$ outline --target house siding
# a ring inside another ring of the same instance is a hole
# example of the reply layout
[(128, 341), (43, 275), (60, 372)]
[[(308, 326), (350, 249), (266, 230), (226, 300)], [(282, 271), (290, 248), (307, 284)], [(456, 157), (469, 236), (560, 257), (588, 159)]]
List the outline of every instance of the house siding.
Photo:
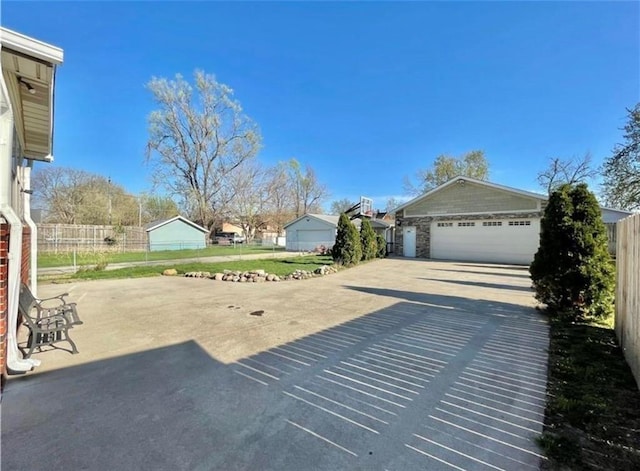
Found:
[(404, 216), (420, 216), (440, 214), (483, 213), (520, 211), (535, 211), (539, 209), (539, 199), (517, 195), (467, 182), (462, 185), (458, 184), (453, 184), (414, 204), (404, 209)]
[(178, 219), (149, 231), (149, 247), (150, 251), (170, 250), (193, 249), (206, 248), (205, 233), (198, 229)]
[(503, 213), (497, 214), (491, 213), (485, 214), (463, 215), (451, 215), (411, 217), (396, 215), (396, 225), (398, 228), (395, 233), (395, 253), (401, 256), (404, 252), (403, 243), (403, 233), (402, 228), (412, 226), (416, 228), (416, 257), (421, 258), (431, 258), (431, 223), (434, 221), (454, 221), (471, 219), (476, 220), (511, 219), (521, 219), (538, 218), (542, 217), (543, 211), (537, 211), (525, 212), (519, 211), (517, 212)]

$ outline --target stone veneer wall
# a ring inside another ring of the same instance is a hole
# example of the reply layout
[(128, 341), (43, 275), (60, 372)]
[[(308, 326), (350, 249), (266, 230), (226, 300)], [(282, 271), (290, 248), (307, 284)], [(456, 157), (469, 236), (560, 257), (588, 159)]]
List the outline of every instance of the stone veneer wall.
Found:
[(416, 228), (416, 257), (421, 258), (430, 258), (430, 243), (431, 237), (430, 230), (432, 221), (484, 220), (507, 219), (526, 219), (542, 217), (544, 211), (535, 211), (524, 213), (520, 212), (516, 213), (487, 214), (473, 215), (451, 215), (435, 216), (413, 217), (405, 217), (396, 215), (395, 250), (396, 255), (403, 256), (403, 228), (412, 226)]

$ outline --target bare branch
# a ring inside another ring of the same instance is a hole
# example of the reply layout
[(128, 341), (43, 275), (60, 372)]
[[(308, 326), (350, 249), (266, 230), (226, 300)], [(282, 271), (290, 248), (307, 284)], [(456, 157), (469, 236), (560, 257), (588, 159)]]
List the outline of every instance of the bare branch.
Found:
[(189, 212), (191, 217), (204, 226), (211, 228), (218, 212), (222, 212), (227, 195), (223, 194), (233, 172), (244, 162), (254, 157), (260, 148), (261, 138), (255, 123), (243, 113), (240, 105), (233, 97), (233, 91), (227, 86), (216, 81), (215, 77), (198, 70), (194, 72), (194, 87), (177, 74), (174, 81), (155, 77), (146, 85), (152, 94), (158, 109), (149, 115), (149, 138), (146, 161), (152, 167), (154, 180), (172, 193), (180, 196), (183, 208)]

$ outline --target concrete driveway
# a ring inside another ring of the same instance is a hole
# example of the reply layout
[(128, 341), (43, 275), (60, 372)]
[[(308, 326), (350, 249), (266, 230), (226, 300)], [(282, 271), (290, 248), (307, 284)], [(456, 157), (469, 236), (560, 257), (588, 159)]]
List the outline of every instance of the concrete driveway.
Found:
[(536, 313), (527, 271), (524, 267), (386, 259), (318, 279), (277, 283), (238, 284), (179, 278), (155, 278), (41, 286), (40, 296), (70, 289), (85, 323), (72, 332), (81, 354), (52, 351), (34, 355), (44, 363), (37, 371), (9, 381), (4, 393), (2, 412), (2, 469), (29, 470), (339, 470), (538, 469), (542, 456), (533, 439), (541, 432), (544, 415), (548, 335), (546, 322)]

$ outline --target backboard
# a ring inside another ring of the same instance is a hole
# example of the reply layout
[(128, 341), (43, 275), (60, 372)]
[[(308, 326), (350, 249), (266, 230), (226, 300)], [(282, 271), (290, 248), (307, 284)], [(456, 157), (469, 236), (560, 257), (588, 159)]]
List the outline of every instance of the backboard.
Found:
[(361, 196), (360, 199), (360, 207), (359, 214), (367, 217), (371, 217), (373, 216), (373, 212), (372, 210), (373, 206), (373, 202), (371, 198), (369, 198)]

